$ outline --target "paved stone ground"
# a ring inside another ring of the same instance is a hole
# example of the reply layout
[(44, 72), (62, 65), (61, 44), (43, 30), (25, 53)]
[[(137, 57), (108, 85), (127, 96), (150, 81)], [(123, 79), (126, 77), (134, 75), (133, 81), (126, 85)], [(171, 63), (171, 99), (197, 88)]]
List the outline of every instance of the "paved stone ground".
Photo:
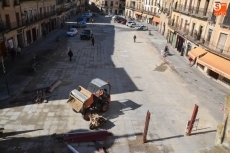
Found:
[[(95, 24), (89, 24), (87, 27), (93, 30), (95, 38), (95, 46), (91, 46), (91, 42), (86, 40), (80, 40), (79, 35), (70, 38), (64, 36), (65, 30), (57, 30), (54, 34), (62, 34), (62, 41), (55, 44), (54, 48), (40, 55), (40, 62), (37, 73), (24, 73), (18, 66), (18, 71), (12, 79), (20, 89), (16, 94), (18, 97), (22, 96), (21, 91), (31, 89), (48, 85), (58, 78), (62, 81), (61, 85), (54, 91), (48, 103), (35, 104), (31, 101), (27, 101), (14, 104), (9, 104), (3, 101), (0, 111), (1, 119), (0, 124), (5, 130), (1, 137), (0, 147), (2, 152), (41, 152), (48, 153), (52, 151), (59, 153), (63, 152), (67, 152), (65, 145), (54, 140), (51, 136), (54, 133), (61, 135), (67, 132), (75, 132), (88, 130), (88, 122), (83, 120), (80, 114), (75, 113), (66, 103), (70, 91), (76, 88), (80, 85), (87, 87), (90, 80), (97, 77), (105, 80), (109, 80), (112, 86), (112, 100), (109, 111), (103, 114), (105, 117), (109, 117), (109, 121), (101, 128), (111, 131), (115, 136), (104, 142), (98, 142), (106, 146), (110, 153), (135, 153), (139, 152), (144, 153), (189, 153), (206, 146), (210, 146), (214, 144), (216, 126), (221, 122), (223, 114), (219, 111), (223, 103), (223, 97), (229, 90), (210, 80), (195, 69), (188, 66), (185, 59), (181, 58), (172, 48), (169, 50), (175, 53), (175, 55), (167, 58), (166, 62), (160, 57), (159, 52), (165, 45), (165, 39), (155, 31), (153, 36), (149, 36), (148, 32), (140, 31), (136, 31), (123, 25), (110, 23), (110, 18), (100, 16), (94, 19)], [(197, 118), (200, 119), (197, 130), (189, 137), (185, 136), (185, 128), (186, 122), (190, 119), (193, 109), (195, 103), (200, 106)], [(151, 117), (147, 139), (149, 143), (141, 144), (141, 137), (144, 126), (145, 116), (148, 109), (151, 113)], [(81, 153), (86, 153), (95, 152), (95, 145), (92, 143), (74, 143), (71, 145)], [(73, 61), (69, 61), (66, 50), (69, 45), (73, 49)], [(49, 41), (42, 43), (34, 48), (39, 48), (46, 45)], [(137, 42), (133, 43), (133, 38), (134, 33), (137, 37)], [(78, 29), (80, 34), (82, 29)], [(50, 42), (54, 39), (50, 37)], [(186, 70), (190, 74), (184, 73)], [(15, 81), (16, 78), (22, 78)], [(209, 93), (212, 88), (212, 94)]]

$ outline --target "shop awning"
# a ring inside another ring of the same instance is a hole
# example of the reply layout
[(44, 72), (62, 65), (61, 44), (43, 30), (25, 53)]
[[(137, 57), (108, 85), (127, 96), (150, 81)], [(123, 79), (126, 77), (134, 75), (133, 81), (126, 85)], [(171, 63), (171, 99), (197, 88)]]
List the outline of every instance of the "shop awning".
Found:
[(174, 30), (170, 28), (168, 28), (168, 30), (174, 33)]
[(135, 12), (136, 15), (140, 15), (141, 17), (142, 13), (139, 12)]
[(204, 66), (221, 75), (229, 79), (230, 79), (230, 69), (229, 64), (230, 66), (230, 61), (217, 55), (207, 52), (209, 53), (206, 54), (202, 57), (197, 60), (198, 63)]
[(156, 17), (154, 17), (153, 20), (153, 22), (158, 22), (159, 23), (160, 22), (160, 18)]
[(188, 52), (188, 54), (193, 60), (197, 57), (201, 55), (206, 53), (207, 51), (200, 47), (198, 47)]
[(147, 17), (147, 14), (142, 14), (142, 17)]
[(147, 15), (147, 18), (153, 18), (153, 16), (151, 15)]

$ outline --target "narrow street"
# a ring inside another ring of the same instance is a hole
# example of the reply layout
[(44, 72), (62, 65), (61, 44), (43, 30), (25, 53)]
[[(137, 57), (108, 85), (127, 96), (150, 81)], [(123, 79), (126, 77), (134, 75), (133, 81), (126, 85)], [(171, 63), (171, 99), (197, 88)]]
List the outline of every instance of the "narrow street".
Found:
[[(28, 56), (33, 57), (34, 53), (29, 53), (29, 49), (22, 53), (24, 59), (15, 59), (23, 61), (16, 61), (15, 68), (7, 74), (11, 90), (15, 97), (23, 96), (22, 91), (40, 88), (50, 85), (54, 81), (58, 79), (62, 82), (53, 92), (51, 97), (48, 103), (34, 104), (33, 100), (11, 104), (7, 102), (12, 99), (2, 101), (0, 112), (0, 128), (4, 128), (4, 134), (0, 138), (0, 148), (2, 153), (13, 152), (49, 153), (52, 152), (58, 153), (67, 152), (66, 144), (55, 141), (51, 136), (53, 134), (61, 135), (69, 132), (89, 131), (88, 122), (83, 120), (81, 114), (75, 113), (70, 106), (66, 103), (71, 90), (75, 89), (80, 85), (87, 88), (89, 82), (95, 78), (100, 78), (111, 83), (112, 88), (110, 110), (101, 115), (110, 119), (102, 128), (112, 132), (115, 136), (104, 142), (99, 142), (105, 146), (109, 153), (133, 153), (137, 152), (150, 153), (192, 153), (196, 150), (205, 147), (214, 145), (217, 125), (221, 123), (224, 114), (219, 110), (223, 107), (224, 97), (230, 90), (213, 81), (202, 74), (196, 69), (187, 65), (186, 59), (182, 58), (170, 47), (170, 51), (175, 55), (166, 58), (165, 62), (160, 56), (160, 51), (167, 43), (163, 37), (156, 31), (152, 31), (153, 36), (149, 36), (147, 31), (136, 31), (124, 25), (112, 22), (110, 17), (99, 16), (94, 18), (94, 24), (88, 23), (87, 28), (93, 30), (95, 41), (95, 45), (91, 47), (91, 41), (85, 40), (80, 40), (80, 34), (83, 29), (78, 29), (78, 35), (71, 37), (65, 37), (67, 26), (63, 29), (58, 29), (51, 33), (50, 36), (31, 48), (31, 50), (37, 50), (37, 59), (39, 63), (36, 72), (28, 72), (28, 63), (31, 58), (26, 57), (28, 53)], [(193, 131), (191, 136), (185, 136), (185, 130), (187, 122), (191, 117), (195, 103), (199, 106), (197, 118), (199, 118), (198, 128)], [(73, 143), (72, 146), (81, 153), (90, 153), (95, 151), (94, 143)], [(142, 145), (142, 135), (146, 114), (148, 110), (152, 113), (147, 137), (148, 143)], [(4, 76), (1, 72), (0, 79), (0, 84), (1, 95), (7, 95)], [(70, 63), (67, 53), (67, 47), (71, 47), (74, 55)], [(60, 35), (60, 42), (55, 42), (56, 35)], [(137, 36), (136, 44), (133, 41), (133, 35)]]

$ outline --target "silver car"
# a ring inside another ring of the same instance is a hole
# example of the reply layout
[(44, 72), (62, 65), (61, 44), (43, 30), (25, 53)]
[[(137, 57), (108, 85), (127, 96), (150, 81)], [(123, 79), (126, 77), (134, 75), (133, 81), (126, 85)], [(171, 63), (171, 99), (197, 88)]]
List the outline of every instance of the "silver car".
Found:
[(67, 32), (67, 36), (72, 36), (77, 35), (78, 32), (76, 28), (70, 28)]
[(141, 26), (136, 26), (135, 29), (138, 30), (142, 30), (143, 31), (148, 30), (148, 27), (144, 25), (139, 25)]

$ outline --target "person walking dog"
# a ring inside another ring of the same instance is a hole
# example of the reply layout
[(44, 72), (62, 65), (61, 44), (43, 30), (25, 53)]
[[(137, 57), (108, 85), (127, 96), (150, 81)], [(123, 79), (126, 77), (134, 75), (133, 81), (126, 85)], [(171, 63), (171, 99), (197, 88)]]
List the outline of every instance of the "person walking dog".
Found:
[(70, 59), (70, 61), (72, 61), (73, 51), (72, 53), (71, 48), (70, 50), (69, 48), (68, 55)]
[(133, 40), (134, 38), (134, 44), (136, 41), (136, 35), (134, 35)]

